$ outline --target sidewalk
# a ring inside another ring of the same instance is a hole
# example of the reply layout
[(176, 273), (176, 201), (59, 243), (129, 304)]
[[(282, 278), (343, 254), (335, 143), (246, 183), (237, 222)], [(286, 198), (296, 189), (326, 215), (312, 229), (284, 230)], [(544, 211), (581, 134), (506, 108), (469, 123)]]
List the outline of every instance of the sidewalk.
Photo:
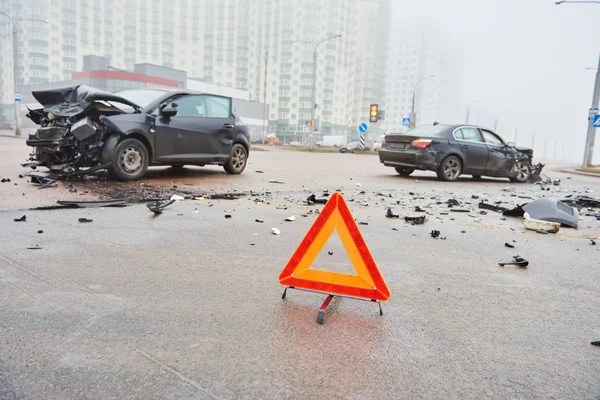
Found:
[(594, 177), (600, 178), (600, 168), (567, 168), (559, 170), (562, 172), (579, 175)]

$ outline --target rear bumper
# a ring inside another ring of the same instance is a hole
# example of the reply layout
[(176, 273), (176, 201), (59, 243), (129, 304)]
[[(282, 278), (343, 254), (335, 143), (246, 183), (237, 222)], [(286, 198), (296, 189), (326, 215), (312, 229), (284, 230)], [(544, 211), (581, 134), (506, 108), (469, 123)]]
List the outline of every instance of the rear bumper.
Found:
[(435, 171), (438, 167), (435, 154), (436, 153), (425, 150), (418, 150), (414, 152), (408, 151), (401, 152), (382, 148), (378, 152), (381, 163), (388, 167), (404, 167), (422, 170), (430, 170)]

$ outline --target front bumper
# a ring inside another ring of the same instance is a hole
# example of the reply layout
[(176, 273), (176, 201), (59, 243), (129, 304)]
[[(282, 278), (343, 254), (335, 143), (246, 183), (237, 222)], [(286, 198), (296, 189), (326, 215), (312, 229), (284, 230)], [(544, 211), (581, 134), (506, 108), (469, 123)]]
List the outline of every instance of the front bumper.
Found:
[(403, 167), (422, 170), (429, 170), (436, 171), (438, 167), (435, 152), (428, 151), (423, 149), (415, 149), (415, 151), (397, 151), (381, 148), (378, 153), (381, 163), (388, 167)]

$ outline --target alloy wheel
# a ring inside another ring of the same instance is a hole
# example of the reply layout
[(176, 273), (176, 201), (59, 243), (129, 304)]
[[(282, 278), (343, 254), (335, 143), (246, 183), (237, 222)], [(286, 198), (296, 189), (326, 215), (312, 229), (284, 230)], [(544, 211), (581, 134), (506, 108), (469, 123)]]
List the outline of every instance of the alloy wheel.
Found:
[(443, 170), (444, 174), (448, 179), (449, 180), (453, 180), (455, 179), (459, 176), (460, 172), (460, 165), (459, 161), (455, 158), (450, 158), (445, 162)]
[(240, 147), (236, 149), (235, 150), (232, 155), (232, 164), (235, 170), (240, 170), (244, 168), (246, 161), (246, 154), (243, 148)]

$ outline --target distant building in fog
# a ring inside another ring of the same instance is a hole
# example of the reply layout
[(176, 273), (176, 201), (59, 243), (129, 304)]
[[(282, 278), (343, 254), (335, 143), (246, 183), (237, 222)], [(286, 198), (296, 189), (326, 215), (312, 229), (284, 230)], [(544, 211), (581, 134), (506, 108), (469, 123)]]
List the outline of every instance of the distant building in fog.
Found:
[(435, 19), (428, 17), (418, 17), (416, 18), (397, 19), (392, 23), (389, 45), (386, 103), (386, 131), (391, 132), (402, 131), (402, 118), (410, 116), (413, 91), (413, 87), (410, 82), (415, 83), (421, 78), (430, 75), (436, 76), (425, 80), (417, 87), (415, 107), (417, 125), (437, 122), (457, 123), (461, 115), (458, 110), (463, 77), (463, 57), (462, 52), (449, 33), (445, 31)]
[[(188, 77), (220, 85), (247, 90), (251, 100), (264, 101), (265, 55), (269, 51), (266, 90), (266, 103), (270, 104), (269, 121), (270, 131), (282, 136), (283, 142), (299, 140), (308, 130), (304, 124), (310, 117), (311, 103), (313, 46), (299, 41), (316, 42), (331, 35), (342, 34), (341, 38), (326, 42), (319, 47), (317, 81), (317, 115), (322, 133), (356, 132), (356, 124), (367, 119), (369, 103), (384, 103), (387, 41), (391, 0), (128, 0), (0, 0), (0, 9), (15, 18), (49, 20), (48, 24), (29, 21), (19, 21), (19, 84), (38, 84), (70, 80), (75, 72), (83, 70), (83, 56), (92, 54), (109, 58), (111, 67), (130, 72), (134, 72), (134, 65), (148, 63), (185, 71)], [(0, 18), (0, 104), (4, 104), (0, 117), (12, 119), (12, 61), (11, 26), (7, 18)], [(377, 133), (378, 124), (369, 132)]]

